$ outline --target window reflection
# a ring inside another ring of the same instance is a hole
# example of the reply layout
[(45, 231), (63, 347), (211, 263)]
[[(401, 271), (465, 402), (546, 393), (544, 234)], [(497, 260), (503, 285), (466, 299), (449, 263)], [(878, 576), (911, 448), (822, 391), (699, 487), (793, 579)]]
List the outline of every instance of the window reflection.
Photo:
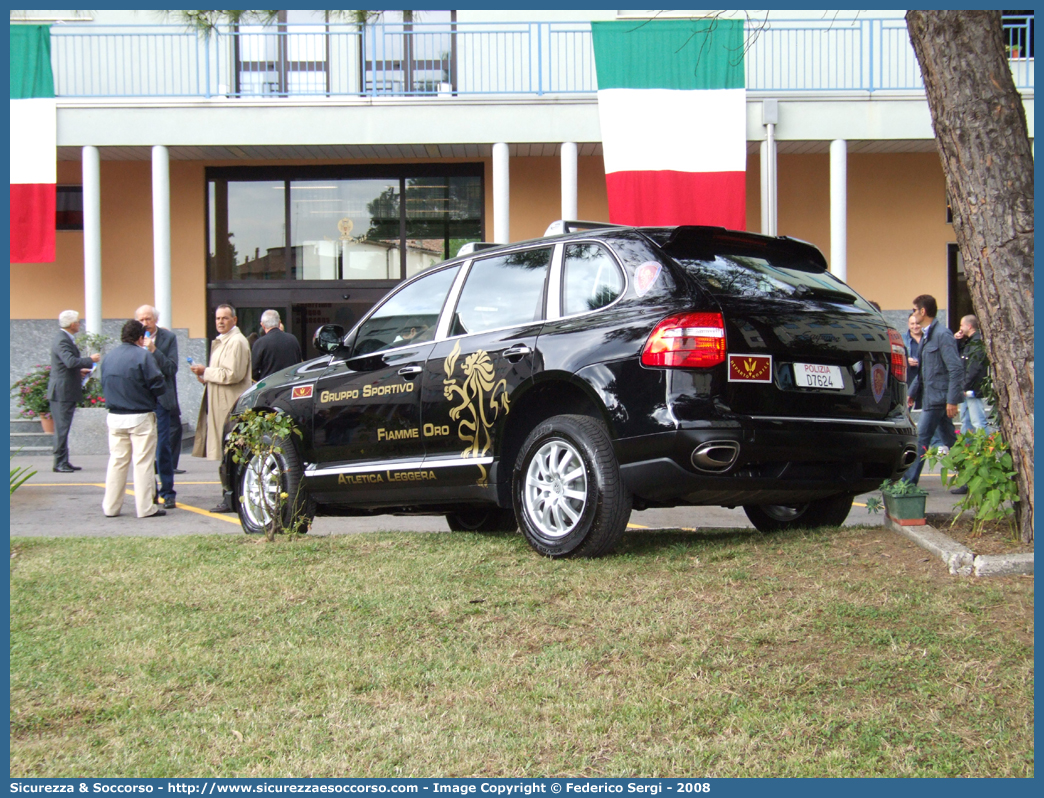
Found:
[(564, 255), (564, 276), (563, 297), (564, 315), (571, 315), (597, 309), (609, 304), (622, 293), (624, 282), (618, 266), (606, 250), (594, 244), (567, 245)]
[(319, 169), (297, 170), (271, 170), (267, 173), (280, 179), (271, 181), (217, 177), (208, 178), (208, 279), (212, 281), (297, 280), (324, 281), (395, 281), (415, 275), (452, 256), (467, 242), (482, 240), (482, 177), (441, 175), (417, 177), (312, 178), (324, 172)]
[(311, 280), (398, 280), (401, 272), (399, 238), (399, 180), (317, 180), (291, 182), (290, 194), (292, 242), (294, 254), (293, 278)]
[(434, 272), (405, 287), (382, 305), (362, 326), (358, 332), (353, 356), (368, 354), (390, 348), (433, 340), (441, 310), (459, 268), (455, 266)]
[(474, 263), (462, 290), (450, 335), (472, 334), (488, 330), (526, 324), (543, 318), (544, 289), (547, 270), (551, 260), (552, 248), (540, 248), (479, 260)]
[(282, 279), (286, 278), (284, 183), (280, 181), (234, 182), (216, 181), (211, 183), (210, 268), (212, 279), (220, 280), (243, 279), (253, 280)]
[(409, 254), (407, 260), (407, 276), (411, 276), (433, 264), (455, 255), (465, 243), (481, 240), (482, 187), (478, 177), (439, 177), (408, 178), (406, 182), (406, 242)]

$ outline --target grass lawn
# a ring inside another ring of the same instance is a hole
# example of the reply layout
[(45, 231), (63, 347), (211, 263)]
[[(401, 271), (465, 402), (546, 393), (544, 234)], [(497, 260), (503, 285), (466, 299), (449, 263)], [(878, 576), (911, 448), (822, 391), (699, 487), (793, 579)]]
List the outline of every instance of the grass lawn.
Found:
[(11, 775), (116, 777), (529, 776), (1033, 776), (1033, 578), (970, 579), (949, 576), (940, 561), (881, 527), (770, 535), (744, 531), (629, 533), (615, 556), (595, 561), (550, 561), (536, 556), (518, 535), (372, 534), (265, 543), (246, 537), (14, 539), (11, 544)]

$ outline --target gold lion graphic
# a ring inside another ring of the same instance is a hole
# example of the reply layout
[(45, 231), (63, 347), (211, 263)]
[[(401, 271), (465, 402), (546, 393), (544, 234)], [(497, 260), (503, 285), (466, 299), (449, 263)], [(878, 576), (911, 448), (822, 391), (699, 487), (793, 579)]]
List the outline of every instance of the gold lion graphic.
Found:
[[(463, 380), (460, 384), (453, 375), (460, 352), (459, 340), (450, 355), (445, 359), (444, 366), (447, 377), (444, 381), (444, 396), (449, 401), (459, 400), (459, 404), (452, 407), (449, 414), (452, 420), (459, 420), (457, 432), (460, 439), (469, 445), (462, 452), (462, 458), (476, 458), (485, 455), (492, 447), (491, 430), (501, 411), (506, 414), (510, 411), (506, 379), (495, 381), (495, 371), (488, 354), (482, 349), (467, 356), (462, 364)], [(487, 473), (485, 467), (480, 465), (481, 474), (477, 484), (482, 487), (487, 486)]]

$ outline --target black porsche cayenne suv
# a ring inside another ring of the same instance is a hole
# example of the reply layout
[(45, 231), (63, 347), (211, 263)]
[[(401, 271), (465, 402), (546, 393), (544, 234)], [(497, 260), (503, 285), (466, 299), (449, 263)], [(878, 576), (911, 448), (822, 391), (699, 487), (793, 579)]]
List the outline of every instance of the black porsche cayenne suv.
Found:
[(314, 344), (326, 355), (270, 376), (242, 394), (225, 430), (247, 409), (272, 409), (290, 415), (300, 432), (264, 463), (222, 462), (223, 489), (247, 532), (260, 532), (270, 520), (266, 495), (289, 494), (277, 524), (324, 515), (395, 513), (445, 514), (452, 530), (521, 530), (535, 551), (551, 557), (603, 555), (620, 541), (632, 509), (689, 505), (741, 506), (758, 530), (843, 523), (856, 495), (900, 475), (915, 458), (916, 430), (906, 410), (906, 354), (901, 338), (873, 307), (829, 272), (821, 251), (804, 242), (707, 227), (641, 228), (607, 226), (570, 229), (563, 234), (472, 252), (438, 264), (396, 288), (349, 332), (331, 324), (317, 330)]

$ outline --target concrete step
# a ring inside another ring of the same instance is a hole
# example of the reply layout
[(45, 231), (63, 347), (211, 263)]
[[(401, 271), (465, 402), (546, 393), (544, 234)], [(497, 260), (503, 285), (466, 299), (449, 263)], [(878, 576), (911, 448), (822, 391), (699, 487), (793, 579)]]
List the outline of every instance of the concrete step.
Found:
[(30, 419), (12, 418), (10, 422), (10, 451), (12, 456), (19, 455), (32, 455), (49, 454), (53, 452), (53, 433), (44, 433), (39, 420)]
[(42, 426), (39, 420), (32, 419), (10, 418), (10, 433), (42, 432)]
[(10, 447), (13, 452), (20, 448), (32, 447), (45, 449), (49, 451), (53, 448), (53, 442), (54, 438), (53, 434), (47, 434), (40, 431), (33, 432), (12, 432), (10, 435)]
[(45, 455), (45, 454), (49, 455), (53, 453), (53, 446), (23, 446), (20, 450), (16, 450), (12, 443), (11, 454), (13, 456)]

